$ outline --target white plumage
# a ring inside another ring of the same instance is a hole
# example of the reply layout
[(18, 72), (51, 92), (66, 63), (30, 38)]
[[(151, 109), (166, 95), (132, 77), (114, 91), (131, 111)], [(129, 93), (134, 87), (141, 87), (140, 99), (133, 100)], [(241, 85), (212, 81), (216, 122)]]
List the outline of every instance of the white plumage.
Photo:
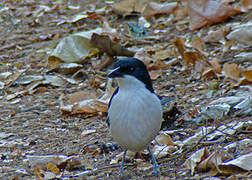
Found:
[(134, 77), (126, 74), (123, 78), (117, 78), (120, 87), (118, 93), (114, 96), (110, 107), (108, 111), (108, 116), (110, 121), (110, 125), (111, 133), (113, 137), (119, 144), (122, 148), (127, 149), (134, 151), (140, 151), (146, 148), (159, 132), (161, 126), (162, 116), (162, 112), (161, 103), (158, 97), (144, 86), (146, 85)]

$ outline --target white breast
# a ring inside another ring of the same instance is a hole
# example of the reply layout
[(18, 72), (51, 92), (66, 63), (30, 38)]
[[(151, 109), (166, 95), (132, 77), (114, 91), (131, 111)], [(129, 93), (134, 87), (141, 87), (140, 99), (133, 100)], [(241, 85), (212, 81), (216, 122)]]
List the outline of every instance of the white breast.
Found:
[(129, 149), (133, 151), (140, 151), (148, 146), (148, 144), (152, 141), (159, 131), (161, 126), (162, 116), (162, 110), (160, 101), (156, 95), (148, 90), (142, 82), (130, 76), (127, 76), (118, 80), (119, 84), (119, 91), (114, 97), (108, 112), (108, 114), (110, 121), (110, 125), (111, 133), (113, 137), (119, 144), (119, 145), (125, 149)]

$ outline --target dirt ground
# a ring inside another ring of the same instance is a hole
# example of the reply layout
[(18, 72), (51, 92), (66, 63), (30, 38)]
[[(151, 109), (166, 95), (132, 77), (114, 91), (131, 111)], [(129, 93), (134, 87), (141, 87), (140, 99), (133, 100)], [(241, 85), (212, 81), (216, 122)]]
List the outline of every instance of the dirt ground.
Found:
[[(40, 90), (35, 93), (22, 93), (7, 101), (6, 96), (28, 89), (29, 85), (12, 82), (0, 90), (0, 133), (5, 134), (0, 136), (0, 179), (36, 179), (36, 170), (32, 169), (27, 160), (29, 155), (62, 155), (78, 157), (79, 166), (60, 177), (59, 179), (118, 179), (119, 165), (110, 165), (110, 161), (123, 150), (114, 143), (105, 121), (105, 113), (68, 115), (61, 112), (60, 107), (60, 96), (70, 94), (81, 90), (99, 92), (99, 88), (104, 91), (104, 87), (98, 87), (90, 83), (90, 79), (96, 78), (96, 72), (93, 68), (93, 61), (99, 64), (100, 56), (85, 61), (83, 68), (86, 74), (78, 79), (79, 84), (66, 83), (62, 86), (40, 85)], [(71, 16), (86, 9), (98, 9), (105, 6), (105, 2), (97, 0), (80, 2), (81, 6), (78, 10), (68, 8), (69, 1), (59, 1), (55, 4), (51, 1), (17, 0), (5, 0), (0, 3), (0, 73), (7, 72), (15, 73), (21, 70), (26, 70), (20, 75), (60, 75), (71, 79), (72, 74), (63, 74), (49, 71), (47, 65), (48, 49), (53, 48), (58, 39), (78, 31), (92, 29), (102, 24), (100, 19), (84, 19), (75, 23), (65, 23), (57, 25), (58, 19)], [(172, 111), (168, 111), (168, 107), (163, 107), (170, 122), (163, 125), (163, 129), (183, 129), (187, 134), (179, 137), (182, 139), (194, 134), (195, 130), (202, 125), (184, 121), (185, 114), (191, 112), (199, 107), (205, 105), (215, 99), (232, 94), (231, 82), (223, 78), (218, 79), (214, 78), (204, 79), (192, 74), (194, 70), (184, 70), (185, 64), (181, 61), (167, 69), (162, 69), (162, 75), (153, 81), (155, 92), (160, 95), (176, 96)], [(168, 156), (158, 159), (161, 169), (161, 174), (159, 178), (164, 179), (174, 178), (179, 179), (194, 179), (189, 170), (185, 170), (182, 165), (191, 153), (204, 146), (204, 144), (200, 144), (179, 156)], [(188, 24), (178, 24), (172, 21), (162, 25), (155, 25), (150, 28), (150, 34), (155, 30), (166, 30), (157, 42), (161, 44), (171, 44), (175, 36), (184, 36), (191, 37), (198, 32), (191, 32), (188, 28)], [(147, 170), (139, 170), (134, 159), (126, 160), (125, 179), (153, 179), (151, 168)], [(222, 23), (204, 27), (200, 30), (203, 34), (231, 22), (245, 22), (252, 19), (252, 12), (236, 15)], [(196, 103), (192, 99), (207, 93), (207, 89), (198, 90), (199, 86), (207, 87), (209, 83), (213, 83), (219, 81), (222, 91), (209, 98)], [(106, 14), (106, 18), (111, 20), (113, 27), (118, 29), (120, 24), (125, 24), (135, 17), (120, 17), (115, 14)], [(215, 55), (223, 62), (236, 62), (232, 57), (239, 52), (235, 50), (226, 52), (219, 51)], [(216, 122), (212, 121), (202, 124), (207, 125), (215, 123), (219, 125), (234, 121), (249, 121), (251, 117), (228, 117)], [(229, 143), (249, 136), (249, 133), (232, 137), (225, 142), (213, 145), (207, 145), (211, 151)], [(220, 49), (221, 45), (217, 43), (206, 44), (206, 48), (209, 53), (213, 49)], [(139, 43), (134, 44), (132, 40), (127, 43), (125, 47), (144, 47)], [(57, 8), (48, 11), (40, 9), (43, 5), (51, 7), (56, 4)], [(85, 170), (94, 170), (77, 178), (73, 176)], [(95, 130), (95, 132), (85, 136), (81, 135), (84, 130)], [(155, 20), (165, 18), (169, 19), (169, 15), (158, 15)], [(150, 156), (140, 157), (146, 162), (151, 162)], [(103, 75), (103, 82), (106, 82), (106, 75)], [(240, 62), (246, 66), (249, 62)], [(107, 72), (106, 68), (101, 72)], [(3, 10), (4, 6), (8, 10)], [(43, 12), (41, 16), (37, 15)]]

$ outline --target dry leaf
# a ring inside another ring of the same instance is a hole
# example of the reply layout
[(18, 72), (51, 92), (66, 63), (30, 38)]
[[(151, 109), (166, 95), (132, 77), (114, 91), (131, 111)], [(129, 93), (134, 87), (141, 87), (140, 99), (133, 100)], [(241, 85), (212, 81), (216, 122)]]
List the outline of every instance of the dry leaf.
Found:
[(142, 10), (145, 6), (150, 0), (122, 0), (122, 1), (117, 3), (113, 5), (113, 11), (117, 13), (118, 14), (122, 15), (129, 14), (133, 12), (138, 12), (138, 13), (142, 12)]
[(97, 28), (95, 29), (76, 33), (66, 37), (61, 40), (48, 58), (48, 65), (51, 67), (58, 67), (59, 65), (58, 63), (63, 61), (64, 62), (70, 63), (75, 62), (81, 62), (86, 58), (94, 54), (95, 53), (93, 53), (96, 48), (91, 44), (91, 37), (93, 33), (98, 33), (99, 35), (102, 31), (102, 29), (101, 28)]
[(210, 63), (212, 67), (214, 72), (219, 73), (221, 73), (221, 66), (217, 60), (212, 60), (208, 62)]
[(134, 56), (135, 53), (124, 48), (119, 44), (116, 43), (112, 41), (108, 35), (100, 35), (96, 33), (93, 33), (92, 38), (91, 36), (91, 41), (92, 45), (99, 49), (101, 51), (106, 53), (111, 56), (126, 56), (130, 57)]
[(189, 169), (191, 170), (191, 174), (193, 175), (195, 171), (198, 166), (198, 164), (208, 157), (209, 155), (209, 153), (206, 147), (203, 148), (195, 152), (185, 161), (184, 166)]
[(241, 75), (238, 65), (233, 63), (231, 64), (225, 63), (223, 67), (223, 71), (226, 76), (230, 78), (235, 80), (239, 80), (240, 78), (240, 73)]
[(18, 70), (18, 71), (8, 76), (8, 78), (5, 82), (5, 86), (9, 86), (10, 85), (18, 79), (26, 70)]
[(150, 18), (150, 17), (155, 15), (158, 14), (168, 14), (173, 13), (173, 12), (177, 7), (177, 2), (168, 2), (160, 4), (155, 2), (150, 2), (144, 6), (143, 10), (142, 11), (142, 16), (147, 17), (145, 18)]
[(170, 65), (165, 63), (166, 62), (159, 60), (154, 61), (153, 63), (147, 64), (147, 69), (150, 70), (155, 70), (166, 69), (170, 67)]
[(247, 80), (251, 82), (252, 82), (252, 69), (247, 69), (249, 70), (244, 70), (243, 69), (242, 74), (246, 79)]
[(175, 145), (175, 144), (170, 136), (170, 135), (165, 132), (160, 132), (160, 134), (154, 139), (156, 140), (158, 144), (165, 145), (171, 145), (171, 146)]
[(216, 75), (214, 70), (212, 69), (214, 68), (206, 68), (202, 74), (202, 77), (205, 78), (215, 77)]
[(241, 0), (242, 8), (242, 10), (243, 8), (245, 12), (251, 9), (252, 9), (252, 1), (250, 0)]
[(97, 131), (95, 129), (91, 129), (89, 130), (84, 130), (81, 134), (82, 137), (86, 136), (95, 132)]
[(160, 70), (155, 70), (157, 71), (152, 71), (148, 72), (150, 73), (151, 80), (155, 80), (159, 78), (161, 75), (162, 77), (162, 71)]
[(195, 30), (200, 28), (206, 25), (210, 25), (214, 23), (221, 22), (233, 15), (242, 12), (231, 5), (225, 0), (218, 1), (210, 0), (187, 0), (188, 8), (188, 12), (190, 19), (190, 26), (189, 26), (191, 30)]
[(246, 22), (248, 23), (238, 25), (233, 27), (232, 26), (232, 31), (227, 35), (227, 39), (232, 40), (230, 41), (238, 42), (240, 44), (247, 45), (251, 45), (252, 43), (252, 26), (251, 22)]
[(195, 51), (190, 51), (188, 52), (184, 52), (184, 60), (186, 63), (190, 63), (195, 64), (196, 61), (199, 60), (200, 56), (200, 53)]
[(178, 51), (182, 57), (184, 56), (185, 48), (185, 38), (179, 37), (175, 37), (174, 42), (173, 40), (174, 45), (178, 50)]
[(50, 162), (49, 162), (45, 164), (47, 165), (46, 166), (47, 170), (54, 172), (55, 174), (59, 174), (60, 170), (59, 169), (54, 163)]
[(193, 47), (198, 50), (201, 51), (203, 51), (205, 45), (203, 39), (197, 36), (194, 36), (192, 39), (192, 43), (191, 41), (192, 47)]
[(248, 153), (250, 154), (246, 154), (239, 157), (230, 161), (223, 163), (218, 166), (222, 173), (229, 174), (237, 173), (241, 173), (245, 171), (251, 171), (252, 169), (252, 153)]

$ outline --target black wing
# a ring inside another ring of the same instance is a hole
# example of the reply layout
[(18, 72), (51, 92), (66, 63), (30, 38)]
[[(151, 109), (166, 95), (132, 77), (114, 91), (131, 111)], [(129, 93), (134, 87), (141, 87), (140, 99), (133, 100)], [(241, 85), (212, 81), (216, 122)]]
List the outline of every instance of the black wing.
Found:
[(108, 106), (107, 115), (106, 122), (108, 126), (109, 128), (110, 126), (110, 121), (108, 115), (108, 111), (110, 107), (113, 97), (118, 93), (119, 89), (119, 86), (114, 92), (110, 99)]

